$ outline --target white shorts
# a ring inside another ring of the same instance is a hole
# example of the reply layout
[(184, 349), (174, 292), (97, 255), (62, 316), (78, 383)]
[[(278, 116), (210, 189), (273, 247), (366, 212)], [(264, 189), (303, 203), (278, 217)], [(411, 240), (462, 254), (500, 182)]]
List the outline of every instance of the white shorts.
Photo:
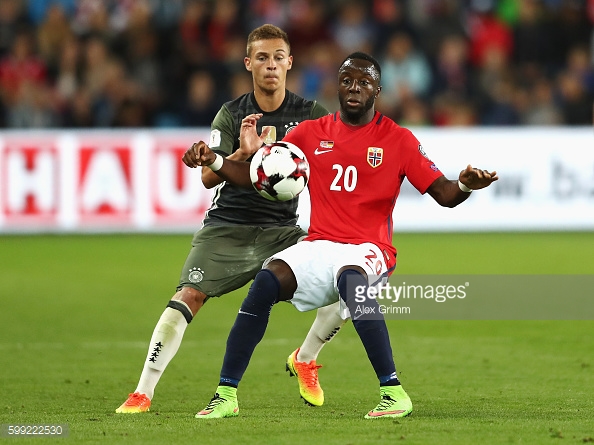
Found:
[[(272, 260), (279, 259), (288, 264), (296, 277), (297, 287), (293, 297), (290, 301), (299, 311), (308, 311), (332, 304), (339, 300), (337, 284), (337, 275), (340, 269), (345, 266), (360, 266), (367, 274), (369, 279), (375, 281), (368, 284), (376, 285), (378, 276), (387, 277), (387, 267), (381, 249), (372, 243), (366, 243), (358, 245), (346, 244), (323, 240), (302, 241), (276, 254), (264, 261), (263, 268)], [(341, 299), (341, 306), (340, 314), (343, 319), (351, 318), (348, 309)]]

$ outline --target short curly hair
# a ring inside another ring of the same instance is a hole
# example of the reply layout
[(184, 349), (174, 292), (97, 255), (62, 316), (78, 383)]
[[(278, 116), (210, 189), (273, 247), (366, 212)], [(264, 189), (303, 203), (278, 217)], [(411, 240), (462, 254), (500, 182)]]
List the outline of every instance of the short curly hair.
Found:
[(377, 71), (379, 75), (381, 81), (381, 68), (379, 62), (372, 56), (368, 54), (363, 52), (358, 51), (350, 54), (345, 58), (341, 64), (341, 68), (347, 60), (357, 59), (364, 60), (369, 62), (374, 66)]

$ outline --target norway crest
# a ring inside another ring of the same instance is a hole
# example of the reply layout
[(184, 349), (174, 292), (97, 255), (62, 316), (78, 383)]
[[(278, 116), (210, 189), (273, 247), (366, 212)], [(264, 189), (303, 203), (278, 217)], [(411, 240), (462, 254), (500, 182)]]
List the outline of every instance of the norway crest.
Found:
[(381, 165), (383, 160), (383, 150), (382, 148), (374, 147), (368, 147), (367, 157), (367, 161), (370, 166), (374, 168), (375, 168)]

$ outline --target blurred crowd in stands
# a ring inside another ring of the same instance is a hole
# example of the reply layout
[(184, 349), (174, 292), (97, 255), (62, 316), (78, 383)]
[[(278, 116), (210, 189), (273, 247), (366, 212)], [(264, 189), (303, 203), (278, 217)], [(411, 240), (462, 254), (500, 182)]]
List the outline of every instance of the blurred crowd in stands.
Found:
[(594, 100), (594, 0), (47, 0), (0, 0), (0, 128), (166, 127), (208, 126), (222, 103), (252, 89), (251, 78), (243, 66), (247, 33), (261, 24), (272, 23), (288, 31), (295, 63), (289, 74), (288, 88), (306, 98), (317, 99), (332, 111), (338, 108), (336, 93), (336, 69), (349, 52), (361, 50), (371, 53), (381, 62), (383, 90), (376, 108), (405, 126), (438, 126), (593, 125)]

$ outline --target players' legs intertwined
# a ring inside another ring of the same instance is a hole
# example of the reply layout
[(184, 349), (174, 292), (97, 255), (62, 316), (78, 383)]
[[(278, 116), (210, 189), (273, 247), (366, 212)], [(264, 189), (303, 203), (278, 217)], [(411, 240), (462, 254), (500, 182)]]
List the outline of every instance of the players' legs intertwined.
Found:
[(196, 418), (216, 418), (236, 416), (239, 410), (235, 391), (247, 367), (254, 350), (263, 337), (267, 327), (272, 307), (278, 302), (282, 295), (279, 279), (271, 270), (262, 269), (256, 276), (241, 306), (228, 338), (223, 364), (220, 375), (219, 385), (214, 396), (206, 407), (196, 414)]

